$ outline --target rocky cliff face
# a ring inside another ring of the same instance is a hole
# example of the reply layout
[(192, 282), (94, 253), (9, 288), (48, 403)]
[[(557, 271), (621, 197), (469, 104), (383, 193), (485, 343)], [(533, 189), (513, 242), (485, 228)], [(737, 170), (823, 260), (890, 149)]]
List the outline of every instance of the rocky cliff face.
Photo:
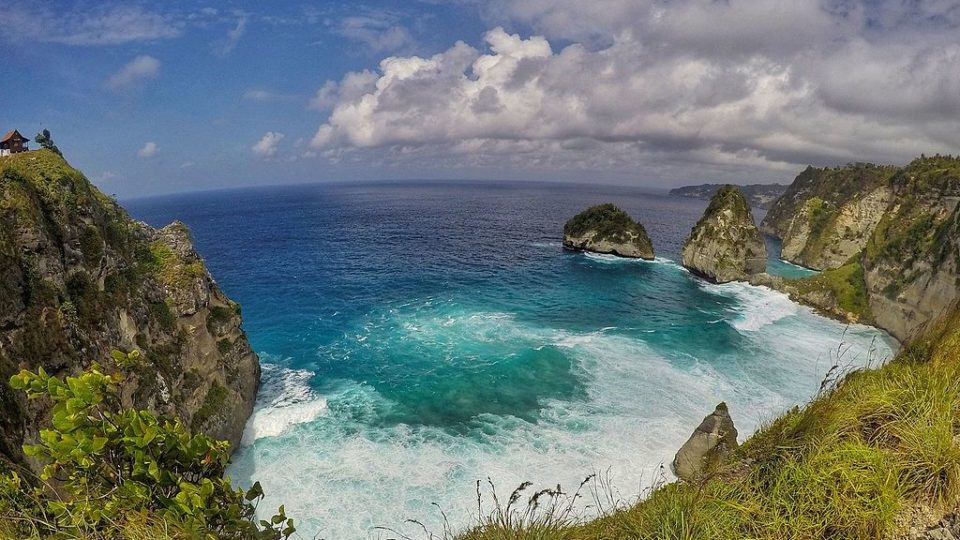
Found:
[(876, 323), (901, 340), (913, 335), (925, 324), (940, 317), (960, 296), (960, 164), (960, 158), (933, 157), (917, 159), (894, 175), (889, 184), (894, 199), (876, 228), (861, 258), (865, 273), (865, 285)]
[(6, 385), (10, 375), (23, 368), (63, 375), (74, 373), (93, 362), (109, 363), (111, 349), (141, 350), (141, 363), (121, 387), (124, 403), (178, 417), (191, 428), (237, 444), (252, 408), (259, 380), (259, 365), (242, 329), (239, 306), (222, 293), (192, 246), (188, 229), (178, 222), (158, 230), (132, 220), (116, 202), (102, 194), (57, 154), (43, 150), (0, 158), (0, 390), (0, 454), (20, 461), (22, 442), (36, 439), (38, 419), (47, 413), (43, 403), (26, 401)]
[(703, 216), (693, 228), (682, 249), (682, 265), (693, 272), (719, 283), (745, 279), (749, 275), (763, 272), (766, 267), (766, 248), (762, 236), (757, 228), (751, 211), (742, 193), (735, 186), (725, 186), (714, 195)]
[(874, 323), (901, 340), (909, 338), (926, 324), (942, 315), (960, 296), (960, 218), (957, 213), (960, 200), (960, 158), (937, 156), (920, 158), (900, 169), (863, 164), (837, 169), (806, 169), (763, 221), (762, 229), (784, 239), (783, 257), (806, 266), (829, 269), (818, 276), (801, 280), (782, 280), (772, 284), (802, 301), (843, 319)]
[(563, 246), (568, 249), (616, 255), (631, 258), (655, 259), (652, 243), (644, 227), (633, 219), (622, 210), (611, 204), (604, 204), (592, 207), (572, 218), (565, 224)]
[(892, 167), (860, 163), (841, 168), (827, 169), (808, 168), (799, 175), (781, 198), (776, 201), (759, 226), (763, 232), (782, 239), (782, 258), (791, 262), (819, 270), (839, 267), (862, 250), (891, 201), (892, 193), (886, 182), (896, 169)]

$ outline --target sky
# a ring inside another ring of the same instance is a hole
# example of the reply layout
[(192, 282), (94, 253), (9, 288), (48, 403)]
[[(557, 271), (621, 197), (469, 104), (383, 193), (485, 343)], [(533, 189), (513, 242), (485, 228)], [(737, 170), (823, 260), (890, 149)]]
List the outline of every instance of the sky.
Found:
[(787, 183), (806, 165), (835, 166), (857, 161), (904, 163), (922, 153), (960, 153), (960, 0), (443, 0), (285, 2), (192, 2), (32, 1), (0, 2), (0, 131), (16, 128), (29, 138), (46, 127), (67, 158), (103, 190), (122, 197), (247, 186), (309, 182), (420, 179), (557, 180), (665, 188), (706, 182)]

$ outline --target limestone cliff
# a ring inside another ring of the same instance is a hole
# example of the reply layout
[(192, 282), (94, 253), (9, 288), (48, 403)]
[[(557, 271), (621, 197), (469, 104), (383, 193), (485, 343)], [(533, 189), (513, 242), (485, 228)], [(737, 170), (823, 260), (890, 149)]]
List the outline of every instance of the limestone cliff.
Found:
[(759, 226), (763, 232), (782, 239), (782, 258), (791, 262), (819, 270), (839, 267), (861, 251), (890, 203), (893, 195), (886, 181), (897, 169), (893, 167), (859, 163), (840, 168), (826, 169), (808, 168), (799, 175), (781, 198), (776, 201)]
[(942, 316), (960, 295), (960, 157), (938, 157), (919, 158), (897, 173), (889, 182), (894, 201), (877, 226), (862, 256), (866, 291), (877, 324), (902, 340), (915, 334), (923, 325)]
[(643, 225), (635, 221), (624, 211), (611, 204), (602, 204), (587, 209), (565, 223), (563, 246), (568, 249), (616, 255), (631, 258), (655, 259), (652, 243)]
[(124, 403), (181, 418), (189, 427), (238, 444), (246, 419), (251, 414), (260, 374), (258, 360), (242, 331), (239, 306), (224, 295), (193, 248), (187, 227), (178, 222), (158, 230), (131, 219), (115, 201), (101, 193), (54, 151), (40, 150), (0, 158), (0, 403), (0, 454), (20, 461), (22, 442), (36, 439), (38, 420), (47, 412), (41, 402), (28, 402), (6, 385), (10, 375), (22, 368), (34, 370), (40, 367), (52, 374), (69, 375), (94, 362), (108, 363), (111, 349), (141, 350), (141, 363), (120, 389)]
[(766, 264), (766, 247), (745, 197), (736, 187), (727, 185), (720, 189), (712, 198), (704, 214), (691, 231), (683, 246), (682, 253), (682, 265), (693, 272), (719, 283), (745, 279), (749, 275), (765, 271)]
[[(765, 231), (784, 238), (784, 258), (809, 266), (829, 269), (820, 275), (800, 280), (774, 280), (769, 283), (801, 301), (842, 319), (876, 324), (901, 340), (909, 338), (926, 324), (942, 315), (960, 296), (960, 209), (960, 158), (945, 156), (922, 157), (899, 169), (862, 164), (829, 170), (806, 169), (762, 223)], [(822, 217), (814, 218), (819, 208), (829, 208)]]

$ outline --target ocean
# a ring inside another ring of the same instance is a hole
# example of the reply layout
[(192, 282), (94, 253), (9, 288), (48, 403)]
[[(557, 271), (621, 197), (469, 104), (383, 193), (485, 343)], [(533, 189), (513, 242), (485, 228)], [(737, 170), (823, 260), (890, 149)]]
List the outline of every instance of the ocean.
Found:
[[(265, 516), (282, 503), (305, 538), (349, 539), (397, 537), (380, 526), (418, 538), (426, 536), (417, 521), (436, 534), (476, 523), (479, 479), (481, 513), (492, 508), (491, 483), (502, 501), (522, 482), (573, 492), (587, 475), (600, 473), (604, 507), (634, 501), (653, 483), (670, 478), (669, 461), (700, 421), (721, 401), (727, 402), (742, 439), (784, 410), (811, 398), (834, 363), (853, 368), (888, 359), (895, 343), (877, 329), (828, 321), (771, 290), (740, 284), (713, 285), (696, 278), (677, 264), (681, 244), (707, 203), (611, 186), (501, 182), (399, 182), (323, 184), (213, 192), (124, 201), (133, 216), (159, 227), (177, 218), (190, 226), (197, 248), (226, 294), (242, 304), (247, 334), (264, 367), (257, 407), (228, 473), (239, 487), (259, 479), (267, 495), (259, 510)], [(652, 262), (567, 252), (561, 249), (562, 223), (586, 207), (603, 202), (615, 202), (646, 226), (658, 255)], [(810, 271), (779, 261), (773, 253), (768, 269), (784, 275), (805, 275)], [(597, 504), (590, 495), (577, 503), (575, 512), (585, 518), (597, 514)]]

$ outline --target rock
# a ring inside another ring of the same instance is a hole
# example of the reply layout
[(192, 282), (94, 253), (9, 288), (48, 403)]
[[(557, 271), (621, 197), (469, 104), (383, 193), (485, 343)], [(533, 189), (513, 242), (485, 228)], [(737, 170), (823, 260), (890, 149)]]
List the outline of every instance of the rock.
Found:
[(797, 264), (819, 270), (840, 267), (863, 249), (890, 203), (893, 195), (886, 182), (896, 171), (896, 167), (857, 163), (842, 167), (821, 169), (809, 167), (798, 176), (784, 194), (773, 205), (760, 224), (761, 231), (782, 240), (781, 258)]
[(960, 297), (960, 157), (922, 156), (904, 167), (883, 166), (861, 163), (830, 169), (809, 168), (801, 173), (783, 196), (777, 200), (761, 224), (762, 231), (783, 239), (782, 257), (793, 262), (824, 271), (821, 276), (784, 284), (795, 289), (789, 293), (826, 313), (850, 320), (875, 324), (901, 341), (908, 340), (946, 312)]
[(735, 186), (725, 186), (714, 195), (703, 216), (693, 228), (682, 249), (682, 264), (691, 271), (712, 281), (719, 283), (745, 279), (750, 275), (766, 271), (766, 248), (762, 237), (755, 224), (751, 210), (741, 192)]
[[(43, 370), (60, 377), (73, 375), (95, 362), (108, 363), (112, 348), (141, 350), (141, 362), (121, 384), (120, 393), (123, 406), (149, 409), (166, 417), (176, 417), (193, 429), (238, 445), (247, 418), (251, 414), (260, 377), (259, 363), (243, 332), (239, 306), (224, 295), (195, 251), (187, 227), (178, 222), (158, 230), (130, 218), (120, 206), (89, 183), (85, 177), (52, 151), (42, 150), (0, 157), (0, 380), (5, 381), (19, 369)], [(0, 457), (23, 463), (22, 444), (35, 442), (50, 410), (44, 400), (26, 400), (22, 392), (15, 392), (0, 384)]]
[(587, 209), (565, 223), (563, 246), (568, 249), (615, 255), (623, 257), (654, 260), (654, 252), (652, 243), (644, 227), (633, 219), (624, 211), (611, 204), (602, 204)]
[(726, 404), (722, 401), (711, 414), (706, 416), (690, 437), (677, 453), (672, 464), (673, 472), (681, 479), (689, 481), (696, 479), (708, 469), (711, 463), (715, 463), (727, 455), (738, 446), (737, 438), (738, 433), (730, 416)]

